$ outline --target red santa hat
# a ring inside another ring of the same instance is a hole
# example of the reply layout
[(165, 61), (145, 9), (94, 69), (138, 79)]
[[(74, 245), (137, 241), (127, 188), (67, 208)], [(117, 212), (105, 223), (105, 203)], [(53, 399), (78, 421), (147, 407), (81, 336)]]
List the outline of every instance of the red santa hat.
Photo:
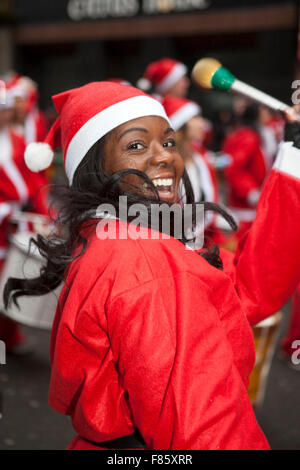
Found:
[(162, 103), (169, 118), (171, 122), (173, 129), (177, 131), (192, 118), (200, 114), (201, 114), (201, 107), (196, 103), (190, 100), (184, 98), (180, 98), (172, 96), (165, 96)]
[(177, 81), (187, 74), (187, 67), (182, 63), (172, 59), (168, 58), (163, 58), (163, 59), (149, 64), (142, 78), (138, 81), (137, 86), (145, 91), (149, 91), (153, 87), (157, 93), (163, 94), (167, 92)]
[(25, 152), (25, 162), (32, 171), (37, 172), (49, 167), (53, 159), (55, 149), (62, 146), (65, 170), (71, 185), (75, 171), (86, 154), (97, 141), (118, 126), (136, 118), (148, 116), (159, 116), (170, 122), (162, 105), (152, 97), (133, 87), (111, 82), (93, 82), (78, 88), (69, 90), (52, 97), (55, 106), (59, 116), (43, 143), (30, 143)]

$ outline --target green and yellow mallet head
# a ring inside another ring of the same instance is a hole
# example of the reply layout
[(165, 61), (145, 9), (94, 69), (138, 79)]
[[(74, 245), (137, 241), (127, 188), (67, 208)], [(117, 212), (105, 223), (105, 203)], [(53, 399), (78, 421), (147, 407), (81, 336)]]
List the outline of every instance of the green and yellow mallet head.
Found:
[(205, 89), (209, 89), (214, 88), (222, 90), (229, 90), (234, 82), (235, 78), (233, 74), (221, 64), (218, 60), (211, 58), (203, 58), (196, 63), (192, 71), (192, 77), (195, 83)]

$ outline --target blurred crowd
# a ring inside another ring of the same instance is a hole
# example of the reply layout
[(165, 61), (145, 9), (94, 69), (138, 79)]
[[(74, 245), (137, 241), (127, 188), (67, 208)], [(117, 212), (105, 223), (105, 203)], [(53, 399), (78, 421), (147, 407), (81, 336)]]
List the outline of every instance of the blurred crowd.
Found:
[[(192, 85), (185, 65), (173, 59), (164, 58), (150, 64), (135, 85), (158, 99), (163, 105), (177, 134), (177, 141), (194, 193), (195, 201), (206, 201), (226, 206), (238, 224), (238, 230), (233, 233), (223, 219), (207, 214), (205, 222), (205, 239), (207, 245), (213, 243), (234, 251), (238, 241), (249, 228), (254, 220), (261, 190), (273, 163), (284, 132), (284, 121), (281, 115), (263, 106), (255, 104), (240, 96), (232, 96), (232, 107), (220, 108), (212, 119), (208, 119), (202, 111), (201, 103), (188, 99)], [(59, 158), (54, 166), (45, 171), (34, 173), (27, 168), (24, 162), (25, 147), (31, 142), (43, 142), (51, 126), (52, 116), (48, 118), (38, 107), (38, 85), (31, 79), (14, 72), (9, 72), (0, 78), (5, 82), (6, 94), (4, 102), (0, 104), (0, 269), (4, 266), (13, 232), (33, 230), (30, 217), (23, 217), (24, 214), (38, 214), (42, 217), (48, 217), (50, 184), (62, 178)], [(3, 313), (0, 317), (0, 337), (6, 344), (7, 352), (14, 354), (28, 354), (30, 350), (19, 325)], [(292, 344), (295, 339), (300, 339), (300, 287), (293, 297), (293, 309), (289, 329), (281, 346), (282, 352), (287, 358), (293, 353)], [(126, 86), (132, 85), (125, 78), (107, 78), (112, 81), (117, 81)]]

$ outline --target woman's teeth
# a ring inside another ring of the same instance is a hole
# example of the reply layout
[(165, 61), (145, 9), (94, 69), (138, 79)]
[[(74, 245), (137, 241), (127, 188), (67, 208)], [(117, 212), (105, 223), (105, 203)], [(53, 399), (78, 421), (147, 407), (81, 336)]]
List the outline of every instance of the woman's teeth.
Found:
[[(158, 179), (153, 179), (152, 181), (155, 187), (162, 190), (170, 190), (172, 187), (174, 182), (173, 178), (156, 178)], [(146, 188), (148, 188), (150, 186), (146, 183), (145, 183), (142, 185)]]
[(169, 187), (173, 185), (173, 179), (171, 178), (168, 178), (164, 179), (155, 179), (154, 178), (153, 183), (156, 187), (161, 187), (159, 186), (165, 187)]

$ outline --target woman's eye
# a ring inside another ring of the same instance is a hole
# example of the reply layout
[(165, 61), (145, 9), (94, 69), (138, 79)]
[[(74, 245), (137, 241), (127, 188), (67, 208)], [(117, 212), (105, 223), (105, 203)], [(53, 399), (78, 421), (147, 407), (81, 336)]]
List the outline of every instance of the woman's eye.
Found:
[(165, 147), (176, 147), (176, 141), (173, 139), (171, 139), (167, 141), (162, 145)]
[(139, 142), (135, 142), (130, 144), (129, 144), (127, 148), (130, 149), (137, 150), (141, 150), (143, 148), (143, 144)]

